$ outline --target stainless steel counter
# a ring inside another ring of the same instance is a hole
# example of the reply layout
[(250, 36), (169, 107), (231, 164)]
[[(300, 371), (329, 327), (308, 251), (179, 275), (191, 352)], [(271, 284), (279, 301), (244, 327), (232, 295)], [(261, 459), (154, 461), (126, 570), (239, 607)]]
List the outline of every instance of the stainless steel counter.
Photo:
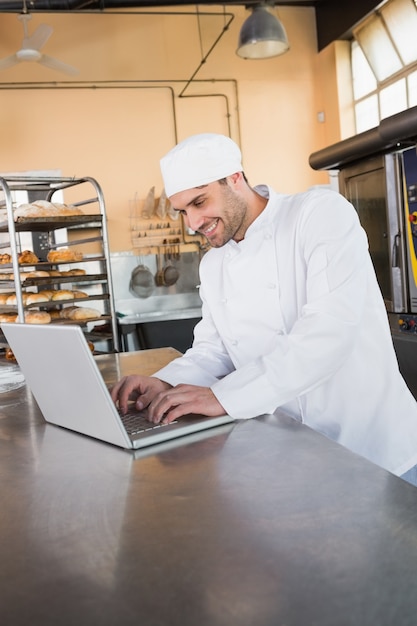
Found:
[[(0, 469), (2, 501), (0, 517), (1, 557), (0, 615), (6, 626), (88, 626), (93, 625), (196, 626), (415, 626), (417, 613), (417, 489), (373, 465), (282, 414), (238, 422), (199, 441), (185, 440), (134, 454), (44, 423), (26, 387), (0, 395)], [(174, 350), (163, 350), (97, 357), (100, 367), (108, 381), (138, 369), (146, 373), (178, 355)]]

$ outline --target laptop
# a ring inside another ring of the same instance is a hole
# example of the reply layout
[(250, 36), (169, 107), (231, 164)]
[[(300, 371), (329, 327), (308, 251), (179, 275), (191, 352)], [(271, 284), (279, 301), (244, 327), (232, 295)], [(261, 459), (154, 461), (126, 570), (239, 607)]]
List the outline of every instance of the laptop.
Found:
[(13, 352), (44, 418), (48, 422), (123, 448), (137, 449), (173, 439), (233, 422), (235, 420), (227, 415), (213, 418), (194, 415), (187, 415), (168, 425), (155, 425), (147, 421), (143, 412), (138, 415), (135, 411), (138, 423), (133, 429), (126, 423), (131, 417), (121, 416), (111, 398), (110, 394), (80, 326), (74, 325), (39, 325), (19, 323), (2, 323), (1, 328)]

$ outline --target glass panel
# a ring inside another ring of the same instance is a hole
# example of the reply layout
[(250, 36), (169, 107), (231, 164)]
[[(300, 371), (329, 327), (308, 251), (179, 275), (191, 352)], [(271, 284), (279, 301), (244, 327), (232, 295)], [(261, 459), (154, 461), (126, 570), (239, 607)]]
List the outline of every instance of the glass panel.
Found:
[(352, 41), (351, 52), (352, 75), (354, 99), (359, 99), (377, 88), (377, 81), (367, 60), (360, 47), (356, 41)]
[(352, 203), (358, 212), (360, 221), (368, 236), (370, 254), (374, 265), (379, 284), (385, 301), (392, 301), (390, 271), (388, 227), (385, 193), (384, 169), (375, 170), (356, 175), (346, 180), (346, 196)]
[(379, 125), (379, 117), (378, 98), (376, 94), (375, 94), (355, 105), (355, 110), (356, 132), (360, 133), (375, 127)]
[(389, 32), (400, 55), (404, 64), (408, 64), (417, 60), (417, 10), (413, 0), (396, 0), (385, 4), (380, 10)]
[(407, 109), (407, 101), (406, 84), (405, 79), (401, 79), (380, 91), (380, 119), (388, 117), (406, 109)]
[(362, 49), (378, 81), (382, 81), (401, 69), (403, 65), (391, 41), (380, 16), (374, 15), (371, 20), (354, 32), (355, 37)]
[(408, 75), (407, 79), (408, 87), (408, 107), (412, 107), (417, 105), (417, 70)]

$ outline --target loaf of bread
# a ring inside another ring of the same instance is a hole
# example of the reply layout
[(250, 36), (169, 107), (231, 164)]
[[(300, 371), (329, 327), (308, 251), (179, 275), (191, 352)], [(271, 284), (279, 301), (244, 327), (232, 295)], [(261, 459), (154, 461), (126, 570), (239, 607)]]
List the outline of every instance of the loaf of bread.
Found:
[(49, 300), (51, 300), (53, 295), (55, 292), (55, 290), (50, 289), (52, 290), (47, 289), (47, 290), (42, 289), (42, 290), (38, 292), (41, 295), (45, 297)]
[(52, 263), (63, 263), (73, 261), (79, 261), (83, 259), (83, 254), (74, 250), (67, 248), (62, 249), (54, 250), (49, 251), (47, 255), (47, 260)]
[(16, 362), (16, 358), (13, 352), (10, 347), (7, 347), (5, 351), (5, 358), (10, 361)]
[(44, 200), (40, 200), (35, 202), (20, 205), (14, 212), (14, 219), (23, 218), (55, 217), (60, 217), (79, 215), (83, 214), (82, 210), (75, 206), (58, 203), (54, 203)]
[(12, 262), (12, 258), (10, 254), (6, 253), (2, 254), (0, 254), (0, 264), (8, 264)]
[(29, 311), (25, 313), (25, 322), (31, 324), (46, 324), (51, 322), (51, 317), (48, 312), (40, 311)]
[(78, 308), (74, 306), (67, 306), (69, 307), (65, 307), (60, 310), (60, 317), (63, 319), (70, 319), (70, 315), (73, 309), (74, 309)]
[[(9, 295), (5, 303), (8, 305), (16, 305), (17, 303), (17, 297), (16, 293), (13, 293)], [(27, 303), (27, 299), (29, 294), (25, 293), (22, 293), (22, 303), (25, 304)]]
[(88, 294), (85, 292), (78, 290), (73, 290), (72, 293), (74, 298), (88, 298)]
[(0, 314), (0, 323), (6, 322), (8, 323), (12, 323), (16, 322), (17, 318), (17, 315), (13, 313), (2, 313), (4, 314)]
[(73, 306), (75, 307), (69, 307), (62, 309), (61, 313), (61, 317), (65, 319), (73, 320), (82, 321), (99, 318), (101, 316), (101, 312), (93, 308), (81, 307)]
[(7, 302), (8, 297), (12, 295), (12, 293), (8, 292), (6, 293), (0, 293), (0, 305), (6, 304)]
[(74, 297), (73, 292), (70, 290), (58, 290), (53, 293), (53, 294), (51, 298), (52, 301), (66, 300), (75, 298)]
[(26, 299), (26, 303), (27, 305), (32, 304), (46, 302), (50, 301), (51, 297), (45, 292), (46, 293), (38, 292), (40, 293), (36, 293), (24, 294), (27, 295)]
[(67, 271), (62, 271), (61, 274), (63, 276), (82, 276), (86, 275), (86, 270), (79, 268), (75, 268)]
[(29, 250), (25, 250), (18, 254), (18, 263), (21, 264), (35, 264), (39, 262), (39, 259), (35, 253)]
[(48, 313), (50, 314), (52, 320), (57, 319), (61, 319), (61, 309), (57, 308), (58, 309), (48, 309)]
[(35, 271), (24, 273), (21, 277), (25, 279), (30, 278), (36, 278), (49, 277), (50, 275), (48, 271), (44, 270), (35, 270)]
[(93, 308), (81, 307), (75, 307), (71, 312), (68, 319), (76, 320), (80, 320), (95, 319), (101, 316), (100, 311)]

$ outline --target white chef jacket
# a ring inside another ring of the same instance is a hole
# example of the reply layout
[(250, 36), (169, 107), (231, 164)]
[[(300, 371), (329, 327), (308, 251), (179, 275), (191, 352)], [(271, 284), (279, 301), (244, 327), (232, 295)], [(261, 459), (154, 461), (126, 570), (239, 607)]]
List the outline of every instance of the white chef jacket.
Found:
[(229, 241), (224, 247), (211, 249), (203, 258), (200, 265), (202, 320), (196, 325), (193, 345), (185, 354), (153, 375), (173, 385), (184, 383), (209, 386), (227, 413), (239, 420), (282, 409), (314, 429), (399, 476), (417, 463), (417, 404), (399, 372), (385, 307), (368, 250), (367, 238), (353, 206), (338, 193), (325, 189), (312, 189), (296, 195), (278, 194), (268, 187), (260, 186), (255, 190), (270, 199), (264, 210), (248, 229), (242, 242)]

